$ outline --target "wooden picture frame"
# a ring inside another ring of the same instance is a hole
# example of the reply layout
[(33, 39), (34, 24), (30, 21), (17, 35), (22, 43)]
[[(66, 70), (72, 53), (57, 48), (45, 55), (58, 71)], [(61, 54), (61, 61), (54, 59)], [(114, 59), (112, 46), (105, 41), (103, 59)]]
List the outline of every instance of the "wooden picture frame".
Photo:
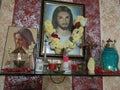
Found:
[[(39, 55), (42, 56), (43, 56), (45, 52), (48, 55), (46, 56), (55, 57), (62, 56), (63, 52), (62, 54), (62, 49), (60, 53), (56, 53), (56, 50), (50, 47), (53, 45), (50, 46), (49, 37), (47, 37), (47, 33), (48, 34), (45, 30), (45, 23), (47, 20), (52, 22), (52, 25), (54, 21), (54, 25), (55, 24), (55, 20), (53, 21), (53, 17), (55, 17), (55, 11), (59, 11), (55, 9), (57, 9), (58, 8), (62, 6), (62, 7), (66, 7), (71, 13), (70, 19), (72, 15), (72, 19), (69, 21), (73, 20), (71, 21), (74, 21), (76, 17), (82, 15), (80, 16), (85, 16), (85, 5), (83, 4), (79, 4), (67, 2), (56, 1), (52, 0), (43, 0), (42, 4), (41, 17), (41, 23), (40, 27), (41, 25), (39, 32), (41, 37), (40, 38), (40, 51)], [(77, 47), (78, 48), (74, 48), (73, 52), (72, 50), (69, 52), (68, 53), (70, 57), (84, 57), (84, 48), (80, 48), (79, 45), (75, 47)], [(85, 34), (83, 31), (83, 37), (82, 35), (81, 41), (80, 43), (84, 42)], [(70, 23), (72, 24), (70, 28), (71, 29), (73, 29), (73, 23), (75, 22)], [(65, 44), (63, 45), (61, 46), (63, 46), (67, 45)], [(46, 40), (46, 44), (45, 46), (45, 42)], [(53, 25), (54, 26), (56, 27), (57, 26)]]
[[(26, 64), (25, 66), (24, 64), (25, 68), (29, 68), (34, 69), (34, 53), (36, 44), (37, 36), (37, 31), (39, 31), (35, 28), (18, 27), (13, 26), (9, 26), (8, 29), (7, 35), (6, 38), (6, 42), (5, 44), (3, 57), (2, 62), (1, 69), (12, 68), (16, 68), (14, 64), (12, 56), (11, 56), (16, 49), (20, 47), (28, 54), (28, 58), (29, 58), (27, 62), (26, 60)], [(33, 45), (32, 47), (30, 46)], [(30, 50), (31, 48), (31, 52)]]

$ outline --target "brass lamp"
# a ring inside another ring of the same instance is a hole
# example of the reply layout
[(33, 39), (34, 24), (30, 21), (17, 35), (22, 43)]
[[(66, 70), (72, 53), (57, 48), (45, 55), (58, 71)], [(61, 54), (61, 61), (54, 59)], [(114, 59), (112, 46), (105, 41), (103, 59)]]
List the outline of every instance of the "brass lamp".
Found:
[(27, 59), (28, 61), (28, 56), (22, 47), (19, 47), (12, 52), (12, 56), (13, 62), (16, 68), (20, 68), (25, 66), (24, 65), (26, 61)]

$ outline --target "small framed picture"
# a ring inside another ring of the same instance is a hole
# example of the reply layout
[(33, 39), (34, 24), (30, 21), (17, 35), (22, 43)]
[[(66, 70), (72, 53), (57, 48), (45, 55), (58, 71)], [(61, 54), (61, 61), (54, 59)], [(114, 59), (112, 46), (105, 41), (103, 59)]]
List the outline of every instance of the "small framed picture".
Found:
[(33, 52), (34, 53), (37, 37), (37, 30), (36, 28), (32, 28), (20, 27), (9, 26), (8, 29), (6, 40), (4, 51), (3, 59), (2, 64), (2, 69), (9, 68), (22, 68), (20, 67), (25, 68), (23, 67), (28, 68), (34, 69), (34, 56)]
[[(85, 35), (84, 30), (85, 28), (79, 23), (75, 23), (77, 20), (78, 17), (80, 20), (84, 19), (85, 13), (85, 5), (83, 4), (78, 4), (74, 3), (64, 2), (49, 0), (43, 0), (42, 5), (41, 20), (40, 35), (40, 56), (45, 54), (46, 52), (47, 56), (62, 56), (63, 52), (66, 51), (69, 55), (71, 57), (84, 57), (84, 49), (82, 48), (80, 48), (80, 43), (84, 42), (84, 39)], [(79, 31), (78, 29), (79, 27)]]

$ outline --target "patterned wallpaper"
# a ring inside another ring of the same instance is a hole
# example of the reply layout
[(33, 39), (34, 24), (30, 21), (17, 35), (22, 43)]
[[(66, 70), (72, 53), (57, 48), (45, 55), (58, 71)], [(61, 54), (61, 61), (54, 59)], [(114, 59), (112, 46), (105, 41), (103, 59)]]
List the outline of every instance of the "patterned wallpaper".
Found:
[(40, 0), (15, 0), (14, 13), (13, 18), (12, 25), (16, 26), (27, 27), (35, 28), (39, 29), (40, 19)]
[[(99, 46), (101, 42), (100, 33), (100, 18), (99, 5), (99, 1), (97, 0), (73, 0), (74, 2), (79, 3), (84, 3), (86, 7), (85, 6), (86, 10), (85, 15), (88, 19), (88, 21), (86, 27), (86, 37), (89, 36), (93, 42), (97, 43)], [(88, 90), (88, 89), (93, 87), (92, 84), (92, 79), (88, 77), (73, 77), (73, 89), (76, 90), (80, 90), (78, 89), (83, 90)], [(102, 90), (102, 78), (100, 77), (96, 77), (95, 80), (97, 88), (99, 88), (99, 90)], [(100, 47), (97, 47), (97, 49), (93, 50), (93, 55), (95, 60), (101, 60), (99, 59), (100, 55), (100, 51), (99, 53)]]
[[(12, 22), (12, 26), (17, 26), (26, 27), (35, 28), (39, 29), (40, 13), (40, 0), (15, 0), (14, 10), (13, 13)], [(34, 76), (29, 77), (23, 76), (10, 76), (12, 77), (7, 76), (5, 77), (4, 90), (22, 90), (20, 89), (24, 90), (22, 89), (31, 90), (40, 90), (38, 89), (42, 88), (42, 77)]]
[[(12, 17), (13, 19), (12, 15), (13, 17), (14, 4), (14, 0), (8, 0), (10, 1), (4, 0), (5, 1), (2, 0), (2, 3), (0, 13), (0, 63), (1, 63), (3, 54), (3, 49), (5, 45), (6, 36), (7, 32), (8, 26), (10, 26), (12, 22)], [(0, 65), (1, 67), (1, 64)]]
[[(100, 12), (101, 16), (100, 14), (101, 18), (100, 16), (101, 20), (101, 40), (107, 40), (109, 38), (113, 39), (111, 40), (115, 40), (117, 41), (116, 44), (116, 48), (118, 51), (119, 57), (120, 55), (120, 38), (119, 40), (120, 36), (120, 0), (100, 0), (100, 6), (101, 4), (100, 8), (101, 6), (100, 10), (101, 14)], [(119, 90), (120, 88), (120, 77), (103, 77), (103, 89), (106, 90)], [(120, 69), (120, 62), (119, 60), (119, 65), (118, 65)]]
[[(8, 26), (10, 26), (12, 22), (14, 6), (14, 0), (1, 0), (2, 2), (1, 1), (2, 5), (1, 3), (0, 14), (0, 68), (1, 66), (1, 65), (3, 53), (4, 48), (5, 44), (6, 37)], [(3, 90), (4, 86), (4, 76), (0, 76), (0, 90)]]

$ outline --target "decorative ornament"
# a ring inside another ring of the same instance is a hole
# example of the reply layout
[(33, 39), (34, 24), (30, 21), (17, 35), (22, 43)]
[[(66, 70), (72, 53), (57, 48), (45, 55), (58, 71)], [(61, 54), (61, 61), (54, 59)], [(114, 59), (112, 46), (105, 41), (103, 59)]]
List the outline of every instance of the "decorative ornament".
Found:
[(68, 52), (65, 51), (67, 50), (63, 50), (63, 65), (62, 63), (63, 69), (65, 72), (69, 72), (70, 71), (69, 66), (69, 61), (68, 63), (69, 59)]
[[(95, 70), (95, 61), (93, 57), (92, 56), (92, 50), (93, 50), (98, 46), (93, 40), (90, 36), (87, 36), (85, 42), (83, 43), (81, 43), (80, 47), (84, 47), (85, 49), (86, 57), (85, 58), (87, 65), (87, 69), (89, 74), (94, 74), (95, 72), (94, 68)], [(88, 61), (88, 62), (87, 63), (87, 61)]]
[(95, 71), (95, 62), (93, 56), (92, 58), (92, 54), (91, 54), (88, 61), (87, 65), (88, 69), (88, 74), (95, 74), (94, 69)]
[(105, 71), (118, 71), (118, 66), (119, 58), (118, 53), (115, 47), (115, 45), (116, 41), (114, 39), (114, 43), (111, 39), (109, 39), (105, 42), (107, 42), (102, 52), (101, 58), (102, 60), (102, 69)]

